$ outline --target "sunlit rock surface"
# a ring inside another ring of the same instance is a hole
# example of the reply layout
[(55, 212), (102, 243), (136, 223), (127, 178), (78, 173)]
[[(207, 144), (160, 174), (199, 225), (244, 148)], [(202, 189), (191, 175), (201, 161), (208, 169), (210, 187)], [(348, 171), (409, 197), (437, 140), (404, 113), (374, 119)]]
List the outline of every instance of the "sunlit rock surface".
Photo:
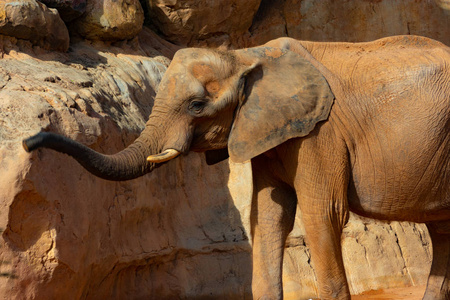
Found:
[[(170, 162), (142, 178), (125, 182), (109, 182), (92, 176), (68, 156), (44, 149), (28, 154), (21, 148), (22, 139), (42, 130), (61, 133), (104, 153), (115, 153), (129, 144), (139, 135), (151, 111), (158, 84), (178, 46), (167, 42), (145, 27), (141, 32), (139, 15), (133, 21), (132, 34), (116, 35), (112, 44), (108, 35), (99, 34), (89, 40), (75, 39), (65, 49), (66, 37), (53, 48), (36, 42), (33, 36), (10, 31), (0, 36), (0, 205), (0, 297), (7, 299), (172, 299), (176, 298), (251, 299), (251, 231), (249, 222), (252, 194), (250, 165), (226, 161), (207, 167), (202, 154), (192, 153)], [(397, 34), (423, 34), (449, 44), (449, 16), (446, 1), (392, 1), (370, 1), (333, 3), (312, 1), (287, 1), (276, 5), (269, 2), (238, 4), (232, 9), (247, 9), (248, 18), (239, 25), (223, 19), (224, 30), (214, 27), (208, 34), (199, 17), (192, 36), (185, 36), (178, 44), (217, 45), (236, 47), (256, 45), (276, 37), (288, 35), (299, 39), (357, 41)], [(356, 294), (366, 290), (425, 284), (431, 260), (431, 246), (427, 231), (423, 225), (396, 222), (386, 223), (361, 218), (353, 215), (342, 236), (343, 254), (351, 291)], [(286, 245), (283, 279), (286, 299), (314, 298), (317, 291), (316, 278), (299, 216)], [(239, 30), (239, 35), (221, 34), (234, 29)], [(75, 22), (69, 28), (79, 35)], [(47, 9), (41, 4), (32, 4), (42, 10)]]

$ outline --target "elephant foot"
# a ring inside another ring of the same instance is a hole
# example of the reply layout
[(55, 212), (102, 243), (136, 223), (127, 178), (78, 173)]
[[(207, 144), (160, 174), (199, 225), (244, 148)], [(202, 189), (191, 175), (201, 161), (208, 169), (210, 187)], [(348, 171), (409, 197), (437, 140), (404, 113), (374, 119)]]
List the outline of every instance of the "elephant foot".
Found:
[(346, 290), (342, 290), (338, 293), (331, 293), (323, 294), (325, 293), (321, 292), (321, 297), (317, 299), (326, 300), (337, 300), (335, 299), (342, 300), (351, 300), (351, 296), (347, 288)]
[(432, 242), (433, 250), (433, 259), (430, 274), (428, 279), (427, 286), (423, 300), (450, 300), (450, 235), (440, 233), (440, 229), (434, 224), (427, 224)]

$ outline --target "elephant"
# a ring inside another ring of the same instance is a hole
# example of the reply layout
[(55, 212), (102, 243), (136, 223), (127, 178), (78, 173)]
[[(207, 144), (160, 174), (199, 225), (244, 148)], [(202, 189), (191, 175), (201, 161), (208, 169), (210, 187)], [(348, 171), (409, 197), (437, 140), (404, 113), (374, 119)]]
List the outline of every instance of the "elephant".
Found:
[(389, 221), (405, 221), (425, 223), (430, 233), (433, 246), (433, 259), (424, 299), (450, 299), (450, 48), (442, 43), (420, 36), (395, 36), (362, 43), (301, 41), (286, 37), (275, 39), (261, 46), (235, 50), (188, 48), (177, 51), (160, 83), (149, 119), (139, 137), (129, 146), (116, 154), (104, 155), (68, 138), (49, 132), (41, 132), (23, 141), (24, 149), (29, 152), (41, 147), (48, 148), (70, 155), (92, 174), (110, 180), (129, 180), (142, 176), (181, 154), (191, 151), (204, 152), (209, 163), (215, 163), (229, 157), (234, 163), (251, 162), (253, 174), (253, 194), (251, 214), (252, 258), (252, 293), (254, 299), (279, 299), (283, 298), (282, 275), (283, 250), (287, 236), (292, 229), (297, 205), (300, 211), (317, 279), (320, 299), (351, 299), (341, 251), (341, 233), (349, 218), (350, 211), (366, 217)]

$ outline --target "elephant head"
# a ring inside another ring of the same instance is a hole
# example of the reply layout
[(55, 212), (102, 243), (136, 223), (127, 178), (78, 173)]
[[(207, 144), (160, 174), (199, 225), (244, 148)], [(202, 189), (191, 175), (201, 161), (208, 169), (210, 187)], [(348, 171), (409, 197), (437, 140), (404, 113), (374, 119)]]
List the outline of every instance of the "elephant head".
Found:
[(117, 154), (111, 155), (104, 155), (67, 138), (50, 133), (40, 133), (23, 141), (25, 150), (30, 151), (40, 147), (50, 148), (70, 155), (89, 171), (95, 175), (110, 180), (127, 180), (141, 176), (151, 171), (158, 165), (188, 151), (205, 151), (228, 148), (231, 159), (237, 162), (244, 162), (292, 138), (306, 136), (314, 127), (317, 122), (324, 120), (328, 117), (334, 97), (324, 77), (308, 60), (293, 52), (284, 49), (267, 47), (258, 47), (231, 51), (222, 51), (207, 49), (182, 49), (176, 53), (160, 84), (153, 109), (145, 128), (135, 142)]

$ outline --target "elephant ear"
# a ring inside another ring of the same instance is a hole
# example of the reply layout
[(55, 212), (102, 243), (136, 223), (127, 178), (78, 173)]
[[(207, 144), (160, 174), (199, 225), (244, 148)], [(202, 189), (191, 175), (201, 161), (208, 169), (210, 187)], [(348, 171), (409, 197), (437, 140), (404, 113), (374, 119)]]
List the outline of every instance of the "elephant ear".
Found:
[(242, 56), (243, 60), (247, 61), (252, 57), (256, 58), (259, 62), (245, 76), (245, 82), (244, 99), (237, 111), (228, 142), (228, 146), (230, 157), (234, 162), (244, 162), (281, 144), (289, 139), (308, 135), (314, 128), (317, 123), (327, 119), (334, 100), (334, 96), (324, 76), (306, 59), (291, 51), (277, 48), (265, 47), (236, 50), (237, 57)]

